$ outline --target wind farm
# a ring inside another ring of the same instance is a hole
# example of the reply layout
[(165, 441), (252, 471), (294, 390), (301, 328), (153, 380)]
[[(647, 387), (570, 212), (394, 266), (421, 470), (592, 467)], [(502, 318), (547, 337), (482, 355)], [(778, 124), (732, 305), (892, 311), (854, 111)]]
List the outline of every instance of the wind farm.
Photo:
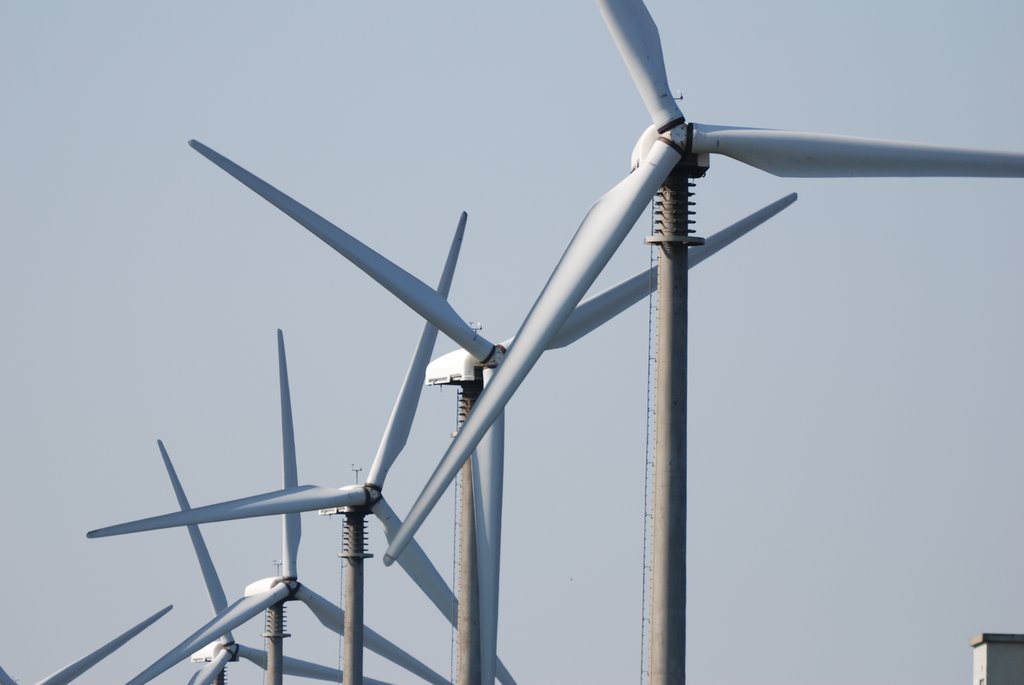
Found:
[[(352, 71), (343, 108), (306, 108), (300, 131), (281, 125), (287, 106), (242, 122), (202, 79), (151, 99), (175, 110), (167, 94), (197, 92), (168, 161), (131, 199), (112, 174), (82, 208), (115, 207), (105, 235), (38, 231), (18, 254), (71, 259), (63, 272), (8, 265), (39, 301), (17, 306), (12, 317), (11, 452), (37, 455), (19, 464), (19, 492), (42, 480), (38, 454), (76, 455), (47, 490), (74, 483), (60, 508), (76, 516), (42, 515), (49, 539), (70, 522), (79, 529), (176, 508), (152, 454), (155, 437), (164, 436), (196, 505), (272, 489), (280, 455), (273, 348), (262, 343), (277, 326), (287, 331), (292, 378), (308, 377), (295, 413), (302, 472), (313, 482), (339, 484), (356, 460), (367, 468), (421, 322), (322, 246), (198, 158), (180, 142), (196, 136), (258, 172), (428, 282), (436, 277), (453, 220), (464, 207), (472, 219), (451, 299), (461, 313), (483, 320), (483, 335), (515, 330), (589, 204), (628, 171), (628, 150), (647, 122), (630, 83), (596, 9), (541, 20), (506, 19), (501, 31), (459, 34), (457, 45), (489, 56), (486, 69), (454, 46), (430, 48), (449, 66), (390, 81), (389, 60), (436, 44), (401, 33), (374, 53), (385, 75), (363, 84), (342, 40), (305, 42), (302, 56), (329, 44)], [(997, 623), (1013, 630), (1015, 552), (1000, 544), (1014, 515), (1015, 387), (1019, 333), (1015, 181), (815, 181), (774, 179), (717, 161), (698, 186), (698, 229), (703, 237), (791, 191), (801, 193), (798, 205), (701, 266), (691, 277), (690, 424), (691, 483), (690, 674), (699, 680), (722, 668), (717, 638), (732, 625), (757, 628), (758, 679), (786, 679), (784, 626), (810, 641), (816, 675), (842, 659), (845, 677), (883, 681), (896, 671), (884, 659), (880, 624), (907, 636), (920, 659), (953, 673), (968, 635)], [(648, 327), (642, 305), (567, 350), (544, 357), (509, 406), (499, 651), (520, 682), (616, 681), (641, 675)], [(984, 47), (956, 48), (937, 17), (923, 28), (898, 12), (887, 27), (841, 13), (842, 35), (872, 33), (878, 53), (839, 67), (846, 43), (838, 32), (815, 44), (815, 65), (792, 62), (802, 44), (781, 26), (752, 53), (745, 33), (742, 65), (694, 36), (684, 51), (667, 31), (693, 16), (651, 4), (667, 51), (669, 81), (684, 90), (683, 110), (693, 118), (1012, 150), (1024, 149), (1011, 122), (1020, 105), (1005, 87), (1015, 56), (999, 38), (1008, 6), (960, 22), (989, 30)], [(67, 542), (44, 554), (32, 577), (58, 584), (59, 569), (117, 568), (130, 592), (134, 568), (152, 582), (180, 560), (195, 575), (182, 530), (111, 541)], [(452, 639), (446, 624), (398, 571), (382, 568), (383, 536), (370, 532), (378, 569), (368, 574), (367, 619), (384, 626), (388, 608), (425, 619), (396, 621), (442, 670)], [(427, 391), (405, 454), (389, 477), (387, 499), (403, 515), (445, 449), (454, 426), (450, 397)], [(324, 578), (338, 586), (338, 528), (306, 517), (302, 567), (305, 583), (310, 549), (322, 550)], [(604, 288), (650, 264), (642, 218), (595, 286)], [(240, 111), (257, 112), (261, 80), (244, 81), (244, 67), (274, 75), (254, 43), (234, 55)], [(434, 558), (452, 550), (451, 522), (430, 520), (416, 537)], [(87, 156), (135, 176), (159, 164), (140, 152)], [(475, 134), (484, 110), (507, 112), (512, 126)], [(569, 52), (555, 40), (565, 26), (590, 37)], [(380, 133), (365, 150), (346, 140), (345, 128)], [(138, 590), (138, 597), (175, 603), (174, 621), (189, 603)], [(270, 574), (281, 550), (272, 546), (257, 557)], [(999, 511), (982, 523), (970, 516), (979, 501)], [(430, 182), (441, 168), (458, 169), (447, 188)], [(128, 142), (142, 139), (143, 125), (121, 123)], [(115, 254), (122, 258), (88, 270), (78, 263)], [(396, 124), (397, 109), (416, 119), (414, 132)], [(799, 26), (831, 26), (825, 17), (801, 16)], [(253, 577), (230, 562), (237, 589)], [(63, 321), (65, 337), (33, 335)], [(501, 47), (520, 60), (499, 71)], [(97, 152), (129, 149), (109, 136)], [(774, 59), (777, 79), (754, 77)], [(220, 111), (233, 130), (210, 130)], [(251, 538), (280, 539), (276, 524)], [(451, 26), (487, 20), (471, 11)], [(338, 22), (371, 27), (371, 15)], [(238, 563), (255, 551), (234, 543)], [(319, 527), (325, 544), (310, 543), (310, 529)], [(32, 448), (20, 427), (36, 426)], [(296, 17), (273, 33), (286, 37)], [(374, 113), (354, 114), (362, 100)]]

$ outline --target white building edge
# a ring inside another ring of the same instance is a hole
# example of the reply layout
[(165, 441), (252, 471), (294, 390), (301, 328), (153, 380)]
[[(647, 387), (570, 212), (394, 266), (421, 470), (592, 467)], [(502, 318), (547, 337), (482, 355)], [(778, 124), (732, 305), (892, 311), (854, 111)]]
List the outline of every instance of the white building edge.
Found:
[(1024, 685), (1024, 634), (982, 633), (971, 638), (970, 643), (973, 648), (973, 670), (972, 685)]

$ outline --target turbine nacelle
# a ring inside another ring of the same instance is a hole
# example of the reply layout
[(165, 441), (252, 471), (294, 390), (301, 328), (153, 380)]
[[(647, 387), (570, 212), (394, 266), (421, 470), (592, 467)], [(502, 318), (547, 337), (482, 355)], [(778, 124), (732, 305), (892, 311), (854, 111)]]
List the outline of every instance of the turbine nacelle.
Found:
[[(246, 586), (243, 594), (244, 598), (262, 594), (268, 592), (273, 589), (278, 585), (282, 583), (289, 583), (289, 579), (279, 576), (274, 577), (270, 577), (255, 581)], [(291, 580), (290, 585), (290, 589), (295, 590), (291, 585), (298, 585)]]
[(506, 353), (509, 342), (496, 345), (493, 354), (486, 360), (482, 362), (464, 350), (456, 350), (435, 359), (427, 365), (425, 373), (425, 385), (443, 385), (472, 382), (483, 379), (483, 368), (494, 368), (499, 366)]
[(427, 366), (425, 374), (425, 385), (445, 385), (459, 383), (471, 382), (482, 379), (482, 367), (479, 361), (464, 350), (458, 349), (435, 359)]
[(229, 643), (222, 640), (218, 640), (209, 644), (192, 654), (190, 658), (191, 663), (211, 663), (223, 650), (228, 649), (231, 653), (230, 661), (234, 662), (238, 661), (238, 647), (234, 642)]

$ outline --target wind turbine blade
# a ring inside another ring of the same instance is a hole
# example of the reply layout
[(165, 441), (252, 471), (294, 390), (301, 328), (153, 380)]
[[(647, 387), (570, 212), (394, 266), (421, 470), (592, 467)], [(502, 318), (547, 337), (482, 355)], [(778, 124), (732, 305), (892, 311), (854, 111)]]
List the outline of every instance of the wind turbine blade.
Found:
[[(474, 456), (475, 462), (472, 468), (479, 595), (481, 667), (481, 683), (494, 683), (496, 671), (499, 595), (504, 449), (504, 411), (498, 416), (477, 447)], [(484, 383), (485, 389), (494, 370), (484, 369)]]
[[(398, 397), (392, 411), (378, 450), (367, 477), (367, 483), (378, 488), (382, 487), (388, 471), (406, 444), (423, 386), (422, 380), (437, 338), (437, 327), (428, 321), (424, 327)], [(463, 211), (457, 226), (436, 292), (442, 297), (447, 298), (453, 278), (466, 226), (467, 214)]]
[[(599, 327), (644, 298), (657, 287), (657, 266), (636, 275), (580, 303), (548, 345), (548, 349), (560, 348), (572, 343)], [(771, 218), (796, 201), (797, 193), (793, 193), (752, 214), (707, 238), (704, 245), (689, 248), (688, 268), (692, 268)]]
[(176, 512), (115, 525), (87, 532), (87, 537), (95, 538), (189, 525), (317, 510), (325, 508), (362, 505), (366, 503), (366, 494), (362, 486), (354, 485), (337, 489), (311, 485), (304, 485), (286, 490), (279, 490), (217, 504), (194, 508), (188, 511)]
[[(452, 685), (447, 680), (421, 662), (368, 627), (364, 625), (364, 643), (365, 647), (427, 681), (439, 685)], [(320, 622), (326, 627), (339, 635), (343, 635), (344, 613), (342, 609), (304, 585), (300, 585), (293, 598), (305, 603)]]
[(14, 679), (6, 673), (2, 667), (0, 667), (0, 685), (18, 685)]
[[(240, 658), (244, 658), (264, 670), (267, 670), (267, 661), (268, 657), (266, 651), (252, 648), (236, 643), (237, 655)], [(335, 674), (341, 672), (334, 669)]]
[(599, 0), (598, 4), (605, 22), (624, 60), (632, 78), (656, 127), (661, 131), (670, 123), (680, 121), (683, 117), (670, 91), (665, 69), (662, 46), (656, 25), (642, 0)]
[(794, 203), (798, 197), (797, 193), (792, 193), (768, 205), (720, 231), (706, 238), (705, 244), (691, 247), (688, 254), (688, 268), (692, 268), (745, 235)]
[(722, 154), (777, 176), (788, 177), (1024, 177), (1024, 154), (959, 148), (838, 135), (763, 129), (694, 124), (692, 152)]
[[(458, 619), (458, 600), (451, 589), (414, 538), (397, 561), (399, 565), (449, 622), (452, 626), (457, 627)], [(370, 508), (383, 525), (386, 538), (389, 542), (402, 524), (401, 520), (389, 505), (384, 497), (380, 497)], [(499, 658), (497, 662), (497, 678), (502, 685), (515, 685), (515, 681)]]
[(504, 358), (487, 389), (481, 394), (468, 418), (432, 475), (385, 554), (384, 563), (390, 564), (399, 556), (488, 429), (607, 262), (680, 158), (680, 154), (664, 142), (656, 143), (640, 166), (597, 202), (588, 213), (517, 334), (515, 343)]
[[(297, 464), (293, 420), (283, 332), (278, 328), (277, 335), (279, 362), (279, 376), (283, 450), (283, 490), (290, 490), (298, 487)], [(297, 556), (301, 533), (301, 521), (299, 512), (291, 512), (283, 515), (283, 575), (287, 578), (297, 578)]]
[[(336, 683), (341, 683), (343, 674), (341, 670), (286, 656), (283, 659), (282, 672), (287, 675), (313, 679)], [(263, 670), (267, 670), (267, 655), (266, 651), (254, 649), (243, 645), (237, 645), (238, 656), (255, 664)], [(390, 685), (382, 681), (364, 677), (363, 682), (367, 685)]]
[[(227, 599), (220, 580), (205, 542), (197, 525), (189, 525), (187, 529), (195, 552), (197, 557), (214, 614), (218, 614), (227, 607)], [(191, 507), (166, 449), (162, 441), (158, 440), (158, 447), (181, 510), (190, 511)]]
[(483, 360), (492, 354), (494, 346), (470, 327), (438, 293), (424, 283), (322, 217), (228, 159), (197, 141), (193, 140), (188, 143), (194, 149), (289, 216), (330, 246), (426, 319), (432, 322), (454, 341), (476, 358)]
[(516, 685), (516, 682), (499, 657), (497, 660), (496, 675), (498, 682), (502, 685)]
[(149, 617), (96, 650), (40, 681), (37, 685), (66, 685), (118, 649), (171, 610), (173, 605), (169, 605)]
[(216, 655), (214, 659), (207, 664), (193, 675), (189, 682), (190, 685), (211, 685), (217, 678), (230, 660), (232, 655), (227, 649), (223, 649)]
[[(414, 539), (397, 561), (401, 567), (426, 596), (452, 625), (457, 627), (457, 614), (458, 602), (456, 596), (416, 541)], [(371, 510), (383, 525), (386, 539), (390, 541), (403, 523), (382, 496), (371, 506)]]
[(268, 607), (286, 598), (292, 590), (287, 583), (280, 583), (269, 591), (239, 599), (198, 630), (177, 645), (146, 669), (129, 681), (128, 685), (141, 685), (148, 682), (190, 655), (199, 647), (207, 644), (238, 627)]

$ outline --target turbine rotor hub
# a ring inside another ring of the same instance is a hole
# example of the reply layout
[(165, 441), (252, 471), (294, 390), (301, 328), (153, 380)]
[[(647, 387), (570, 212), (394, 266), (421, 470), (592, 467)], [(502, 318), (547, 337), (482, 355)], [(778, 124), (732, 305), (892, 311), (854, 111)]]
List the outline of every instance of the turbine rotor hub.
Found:
[(694, 154), (692, 150), (693, 132), (693, 125), (681, 119), (675, 125), (666, 130), (659, 130), (654, 124), (644, 130), (634, 147), (631, 156), (630, 170), (635, 171), (647, 156), (655, 143), (660, 140), (677, 150), (684, 158), (681, 163), (689, 167), (694, 166), (706, 170), (709, 166), (709, 154)]

